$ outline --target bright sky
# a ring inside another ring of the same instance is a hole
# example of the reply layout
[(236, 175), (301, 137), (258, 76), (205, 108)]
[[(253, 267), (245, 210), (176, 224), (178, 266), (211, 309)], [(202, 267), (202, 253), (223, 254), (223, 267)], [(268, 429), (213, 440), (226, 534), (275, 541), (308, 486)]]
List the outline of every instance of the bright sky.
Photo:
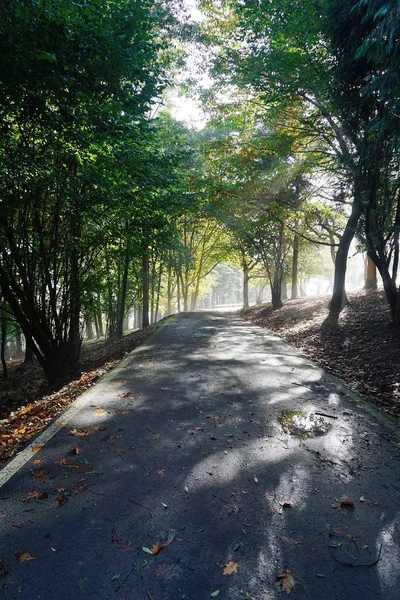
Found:
[[(196, 129), (200, 129), (204, 127), (206, 120), (204, 113), (201, 110), (198, 102), (193, 99), (186, 96), (179, 95), (177, 91), (170, 91), (168, 94), (168, 101), (172, 108), (172, 114), (177, 120), (181, 121), (187, 125)], [(199, 22), (203, 20), (202, 13), (197, 9), (197, 0), (183, 0), (193, 21)], [(193, 57), (188, 57), (187, 65), (188, 71), (187, 75), (190, 76), (199, 71), (196, 68), (196, 59)], [(202, 84), (206, 84), (209, 78), (205, 75), (204, 81), (201, 81)], [(186, 76), (183, 73), (183, 78)]]

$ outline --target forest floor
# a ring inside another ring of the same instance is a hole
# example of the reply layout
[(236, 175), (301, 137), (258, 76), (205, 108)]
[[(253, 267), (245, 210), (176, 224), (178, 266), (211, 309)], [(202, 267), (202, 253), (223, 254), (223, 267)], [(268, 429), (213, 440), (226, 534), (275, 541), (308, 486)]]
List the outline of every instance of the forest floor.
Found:
[(153, 333), (157, 325), (145, 329), (125, 334), (123, 338), (107, 344), (104, 339), (90, 341), (83, 344), (80, 360), (75, 371), (70, 373), (65, 379), (50, 387), (45, 378), (42, 369), (36, 360), (23, 365), (21, 356), (8, 361), (8, 380), (0, 380), (0, 465), (6, 460), (10, 458), (34, 436), (45, 427), (57, 416), (63, 412), (67, 406), (108, 371), (118, 365), (122, 358), (134, 349)]
[(340, 378), (354, 391), (365, 396), (379, 408), (393, 417), (400, 419), (400, 342), (399, 331), (392, 326), (389, 310), (383, 291), (373, 292), (357, 292), (349, 295), (350, 304), (343, 310), (337, 324), (327, 321), (329, 296), (301, 299), (285, 302), (283, 308), (272, 312), (271, 305), (260, 305), (243, 312), (244, 317), (254, 323), (266, 328), (297, 348), (329, 372)]

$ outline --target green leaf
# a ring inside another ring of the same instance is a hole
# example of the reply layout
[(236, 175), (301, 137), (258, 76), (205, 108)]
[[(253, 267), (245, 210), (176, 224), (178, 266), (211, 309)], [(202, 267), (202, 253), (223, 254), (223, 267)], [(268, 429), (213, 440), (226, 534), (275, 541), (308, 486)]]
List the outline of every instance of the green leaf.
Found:
[(115, 574), (112, 578), (112, 581), (115, 581), (119, 579), (120, 577), (120, 573)]
[(147, 553), (151, 555), (153, 555), (153, 554), (152, 550), (146, 547), (142, 547), (142, 550)]
[(343, 543), (341, 542), (333, 542), (328, 546), (335, 548), (339, 548), (343, 546)]
[(161, 504), (165, 509), (169, 507), (168, 506), (166, 503), (161, 502)]
[(214, 598), (218, 596), (220, 592), (220, 590), (216, 590), (210, 594), (210, 597)]

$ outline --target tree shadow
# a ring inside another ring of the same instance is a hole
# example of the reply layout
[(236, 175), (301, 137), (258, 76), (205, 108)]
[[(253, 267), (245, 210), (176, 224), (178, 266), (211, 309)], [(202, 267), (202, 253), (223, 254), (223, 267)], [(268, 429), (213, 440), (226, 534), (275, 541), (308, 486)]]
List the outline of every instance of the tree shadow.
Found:
[[(32, 480), (33, 461), (20, 471), (2, 488), (1, 514), (3, 568), (10, 570), (1, 583), (3, 597), (27, 599), (151, 598), (158, 600), (209, 598), (218, 589), (220, 598), (266, 600), (282, 597), (277, 576), (289, 568), (296, 580), (296, 597), (327, 599), (373, 599), (378, 593), (391, 600), (398, 597), (399, 522), (397, 478), (399, 465), (392, 459), (399, 453), (391, 429), (377, 423), (349, 400), (309, 362), (282, 341), (243, 321), (218, 314), (185, 315), (159, 331), (126, 368), (122, 368), (85, 409), (38, 454), (48, 472), (43, 483)], [(334, 427), (326, 436), (300, 439), (282, 431), (276, 419), (280, 410), (295, 409), (329, 414)], [(23, 502), (24, 494), (35, 489), (47, 490), (50, 497), (38, 502)], [(75, 458), (71, 465), (91, 466), (88, 472), (76, 472), (55, 463), (62, 457)], [(13, 552), (30, 551), (38, 560), (19, 563)], [(160, 538), (167, 544), (155, 555), (146, 553)], [(68, 501), (59, 507), (56, 500), (62, 488), (68, 488)], [(223, 575), (224, 564), (237, 563), (237, 573)], [(69, 435), (70, 429), (89, 430), (84, 438)], [(345, 497), (354, 500), (355, 507), (339, 506)], [(71, 491), (80, 483), (85, 485), (81, 491)], [(83, 449), (79, 455), (73, 454), (72, 447)], [(353, 567), (377, 560), (376, 565)]]

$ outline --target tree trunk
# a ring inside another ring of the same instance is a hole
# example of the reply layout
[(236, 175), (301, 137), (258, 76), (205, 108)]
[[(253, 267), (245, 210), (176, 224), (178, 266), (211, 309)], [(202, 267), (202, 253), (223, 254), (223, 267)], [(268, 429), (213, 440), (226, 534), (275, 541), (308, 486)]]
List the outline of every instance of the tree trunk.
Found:
[(177, 270), (176, 274), (177, 280), (177, 312), (180, 313), (181, 311), (181, 303), (180, 284), (180, 280), (179, 273)]
[(364, 289), (368, 291), (375, 290), (377, 289), (377, 273), (376, 266), (370, 257), (367, 254), (365, 261), (365, 282)]
[(120, 290), (118, 311), (117, 322), (116, 334), (117, 338), (122, 338), (123, 334), (124, 326), (124, 321), (126, 304), (126, 300), (128, 285), (128, 278), (130, 257), (127, 249), (126, 249), (122, 279), (121, 290)]
[(248, 265), (245, 259), (244, 258), (242, 263), (243, 269), (243, 309), (248, 309), (249, 307), (249, 282), (250, 276), (249, 274), (250, 270)]
[(297, 235), (295, 235), (293, 245), (292, 271), (292, 273), (291, 300), (299, 298), (298, 272), (299, 245), (299, 239)]
[(32, 362), (33, 360), (33, 350), (31, 345), (25, 337), (25, 349), (24, 364), (27, 363)]
[(345, 283), (347, 264), (348, 252), (355, 233), (356, 228), (361, 215), (361, 193), (357, 188), (357, 184), (354, 185), (354, 198), (351, 213), (348, 220), (343, 234), (340, 240), (336, 254), (333, 292), (329, 308), (329, 313), (331, 317), (337, 317), (348, 302), (345, 287)]
[(156, 295), (156, 299), (154, 317), (154, 323), (156, 323), (158, 319), (159, 308), (159, 304), (161, 291), (161, 286), (163, 270), (163, 263), (161, 263), (160, 266), (159, 270), (157, 288)]
[(283, 305), (281, 294), (282, 280), (278, 273), (276, 273), (271, 284), (271, 296), (272, 306), (274, 310), (282, 307)]
[(167, 286), (167, 316), (171, 315), (172, 311), (172, 282), (171, 271), (171, 267), (168, 267)]
[(89, 316), (87, 315), (86, 314), (85, 320), (86, 338), (87, 340), (91, 340), (95, 338), (94, 333), (92, 323)]
[(104, 337), (104, 335), (103, 320), (101, 296), (99, 292), (97, 295), (99, 310), (97, 314), (98, 322), (99, 333), (101, 337)]
[(149, 247), (145, 244), (143, 249), (142, 262), (142, 328), (145, 328), (149, 326)]
[(5, 352), (7, 339), (7, 321), (5, 316), (3, 312), (1, 319), (1, 359), (3, 370), (3, 379), (6, 380), (8, 379), (8, 370), (5, 356)]

